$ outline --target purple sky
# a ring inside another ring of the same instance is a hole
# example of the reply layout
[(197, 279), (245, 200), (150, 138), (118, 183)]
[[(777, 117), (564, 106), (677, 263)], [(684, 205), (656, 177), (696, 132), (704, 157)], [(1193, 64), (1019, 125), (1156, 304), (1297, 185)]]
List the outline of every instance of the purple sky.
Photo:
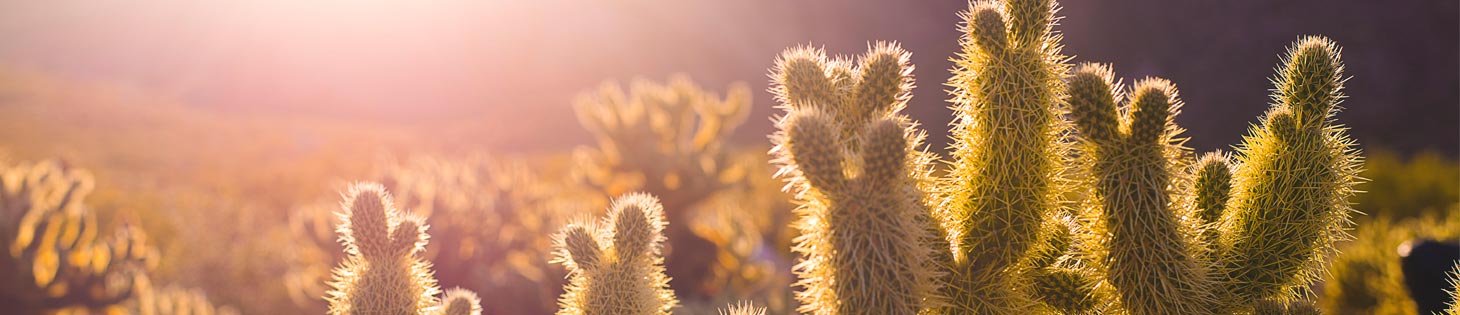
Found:
[[(0, 1), (0, 63), (32, 68), (77, 79), (116, 82), (177, 95), (210, 110), (264, 114), (330, 116), (412, 126), (464, 126), (480, 128), (481, 144), (502, 150), (564, 149), (589, 140), (572, 116), (570, 102), (576, 94), (607, 79), (664, 78), (673, 73), (688, 73), (703, 85), (718, 89), (733, 81), (745, 81), (757, 88), (756, 107), (737, 141), (764, 143), (772, 108), (765, 75), (776, 54), (786, 47), (810, 42), (841, 54), (860, 54), (870, 40), (897, 40), (913, 53), (919, 85), (909, 111), (929, 129), (935, 144), (941, 147), (949, 118), (943, 85), (957, 41), (957, 12), (967, 7), (964, 1), (786, 1), (776, 0), (698, 1), (653, 0), (635, 1), (424, 1), (414, 2), (321, 0), (211, 1), (161, 0), (115, 1)], [(1460, 150), (1460, 10), (1454, 0), (1420, 0), (1397, 5), (1387, 1), (1069, 1), (1062, 12), (1066, 51), (1081, 61), (1111, 62), (1127, 82), (1148, 75), (1173, 79), (1187, 105), (1178, 120), (1194, 139), (1188, 144), (1202, 151), (1232, 146), (1267, 106), (1269, 79), (1285, 46), (1302, 34), (1324, 34), (1343, 44), (1349, 74), (1347, 110), (1340, 117), (1366, 147), (1380, 146), (1409, 151), (1433, 149), (1455, 156)]]

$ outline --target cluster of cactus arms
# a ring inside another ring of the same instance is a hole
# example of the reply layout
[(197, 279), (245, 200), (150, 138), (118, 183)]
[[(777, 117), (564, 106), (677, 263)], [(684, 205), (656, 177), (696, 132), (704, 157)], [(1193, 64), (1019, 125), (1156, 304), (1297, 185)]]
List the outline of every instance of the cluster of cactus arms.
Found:
[(340, 240), (348, 255), (335, 272), (328, 295), (330, 315), (365, 314), (410, 315), (469, 314), (480, 309), (474, 295), (453, 291), (441, 300), (436, 295), (441, 292), (432, 274), (430, 263), (420, 257), (428, 239), (424, 218), (396, 210), (391, 195), (380, 185), (372, 183), (356, 183), (346, 192), (342, 211), (338, 213), (341, 220), (337, 230), (340, 234)]
[(783, 174), (792, 174), (790, 183), (803, 204), (795, 211), (801, 218), (795, 225), (802, 234), (793, 249), (804, 257), (795, 267), (803, 291), (798, 292), (803, 314), (912, 314), (941, 302), (935, 290), (936, 260), (932, 245), (935, 241), (924, 198), (915, 187), (927, 184), (928, 156), (919, 151), (923, 135), (915, 130), (912, 120), (900, 113), (908, 101), (913, 84), (909, 54), (893, 43), (876, 43), (860, 60), (828, 59), (823, 51), (807, 47), (790, 49), (780, 57), (773, 75), (775, 93), (786, 113), (775, 121), (781, 131), (771, 137), (778, 145), (773, 151)]
[[(569, 281), (559, 302), (558, 315), (669, 315), (680, 305), (673, 292), (669, 288), (669, 279), (664, 272), (662, 250), (666, 222), (663, 207), (657, 198), (643, 193), (631, 193), (616, 198), (611, 205), (606, 219), (600, 222), (582, 221), (565, 226), (555, 237), (555, 261), (564, 265), (569, 271)], [(720, 312), (733, 315), (763, 315), (765, 310), (748, 304), (738, 304)]]
[(101, 310), (115, 308), (133, 296), (137, 281), (144, 276), (145, 269), (155, 264), (156, 249), (146, 245), (144, 233), (135, 226), (121, 225), (111, 237), (103, 236), (97, 217), (83, 202), (93, 187), (92, 177), (84, 170), (70, 169), (56, 162), (45, 162), (0, 165), (0, 239), (7, 253), (0, 258), (0, 300), (20, 314), (32, 314), (70, 309)]
[(1231, 156), (1213, 152), (1196, 160), (1174, 122), (1182, 104), (1171, 81), (1146, 78), (1124, 89), (1106, 64), (1068, 65), (1055, 30), (1057, 5), (1051, 0), (976, 1), (965, 15), (964, 36), (950, 83), (955, 119), (950, 134), (954, 142), (946, 175), (932, 177), (916, 123), (897, 113), (905, 105), (912, 82), (905, 52), (891, 45), (875, 44), (862, 60), (827, 59), (820, 50), (798, 47), (783, 53), (772, 72), (772, 89), (786, 114), (777, 119), (775, 159), (801, 204), (798, 245), (802, 311), (817, 314), (1001, 314), (1049, 313), (1212, 314), (1251, 313), (1300, 314), (1317, 311), (1305, 290), (1320, 274), (1335, 241), (1344, 239), (1359, 162), (1357, 148), (1334, 118), (1344, 82), (1338, 46), (1323, 37), (1304, 37), (1291, 47), (1274, 80), (1273, 105)]

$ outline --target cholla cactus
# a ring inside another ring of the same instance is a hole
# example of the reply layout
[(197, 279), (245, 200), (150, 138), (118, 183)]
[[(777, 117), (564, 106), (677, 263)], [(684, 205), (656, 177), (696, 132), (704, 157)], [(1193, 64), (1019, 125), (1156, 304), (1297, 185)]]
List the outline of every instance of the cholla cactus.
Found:
[(422, 260), (418, 254), (423, 251), (428, 237), (423, 218), (409, 213), (402, 213), (395, 208), (392, 198), (381, 185), (373, 183), (355, 183), (346, 194), (342, 210), (338, 215), (342, 220), (337, 229), (340, 234), (340, 240), (348, 256), (335, 271), (328, 298), (330, 303), (329, 313), (333, 315), (363, 314), (410, 315), (426, 315), (440, 308), (436, 294), (440, 291), (431, 273), (429, 262)]
[(1237, 151), (1238, 166), (1233, 175), (1233, 195), (1226, 214), (1220, 223), (1223, 233), (1219, 243), (1222, 249), (1221, 266), (1229, 278), (1222, 293), (1231, 295), (1229, 304), (1244, 304), (1261, 299), (1290, 300), (1300, 295), (1299, 291), (1319, 276), (1334, 242), (1347, 236), (1343, 230), (1348, 224), (1351, 210), (1348, 199), (1354, 192), (1353, 186), (1358, 182), (1359, 159), (1355, 145), (1345, 134), (1346, 128), (1334, 121), (1342, 95), (1342, 67), (1338, 47), (1326, 38), (1313, 36), (1300, 39), (1290, 50), (1276, 78), (1275, 103), (1262, 124), (1254, 129)]
[[(1197, 314), (1206, 312), (1215, 300), (1207, 266), (1197, 257), (1204, 247), (1196, 241), (1195, 230), (1181, 220), (1181, 201), (1189, 198), (1181, 195), (1189, 192), (1179, 190), (1184, 157), (1188, 152), (1176, 137), (1181, 130), (1171, 121), (1182, 103), (1177, 98), (1175, 87), (1163, 79), (1146, 79), (1135, 83), (1123, 108), (1117, 109), (1123, 94), (1107, 66), (1086, 64), (1078, 67), (1069, 80), (1073, 114), (1083, 141), (1082, 155), (1092, 158), (1090, 165), (1092, 196), (1087, 214), (1093, 218), (1100, 266), (1119, 294), (1123, 306), (1133, 314)], [(1208, 182), (1206, 187), (1213, 193), (1222, 192)], [(1205, 196), (1197, 199), (1226, 199), (1221, 196)]]
[(965, 16), (963, 50), (955, 60), (954, 75), (948, 84), (952, 88), (955, 117), (950, 137), (954, 140), (952, 168), (940, 187), (943, 209), (939, 209), (951, 243), (954, 257), (945, 291), (951, 302), (949, 313), (1001, 314), (1024, 314), (1030, 304), (1020, 291), (1024, 281), (1017, 281), (1017, 265), (1038, 240), (1041, 225), (1059, 205), (1067, 147), (1062, 137), (1070, 125), (1060, 117), (1065, 113), (1063, 76), (1068, 67), (1060, 53), (1059, 37), (1052, 30), (1058, 5), (1048, 0), (1015, 0), (1004, 2), (977, 2)]
[(931, 229), (919, 184), (926, 183), (928, 159), (920, 151), (922, 136), (907, 117), (899, 113), (909, 99), (913, 81), (907, 53), (894, 44), (877, 43), (855, 65), (849, 60), (828, 60), (822, 50), (796, 47), (782, 54), (773, 73), (774, 90), (787, 113), (776, 120), (780, 131), (772, 137), (778, 146), (773, 151), (801, 205), (795, 212), (802, 218), (795, 224), (802, 233), (793, 249), (804, 256), (795, 268), (803, 290), (797, 294), (805, 314), (913, 314), (937, 304), (936, 292)]
[(570, 280), (560, 301), (559, 315), (589, 315), (602, 314), (625, 315), (668, 315), (677, 302), (672, 291), (668, 287), (668, 277), (664, 275), (661, 252), (665, 224), (664, 211), (658, 200), (649, 194), (634, 193), (619, 197), (614, 201), (607, 220), (601, 223), (583, 222), (568, 225), (556, 238), (555, 262), (563, 263), (569, 271)]
[[(906, 97), (905, 90), (873, 88), (887, 93), (860, 94), (867, 82), (898, 82), (864, 79), (868, 66), (853, 68), (848, 60), (825, 61), (819, 51), (797, 48), (783, 54), (775, 70), (773, 89), (789, 113), (777, 120), (782, 131), (772, 137), (780, 146), (778, 161), (805, 205), (801, 250), (808, 258), (798, 269), (807, 289), (801, 294), (807, 312), (836, 313), (841, 308), (879, 313), (913, 313), (907, 308), (878, 309), (863, 298), (887, 291), (906, 302), (920, 296), (924, 314), (1122, 313), (1143, 314), (1217, 314), (1277, 311), (1296, 314), (1316, 309), (1300, 298), (1322, 266), (1335, 241), (1343, 238), (1359, 162), (1354, 145), (1333, 118), (1343, 82), (1337, 47), (1325, 38), (1305, 37), (1291, 49), (1276, 80), (1275, 105), (1231, 158), (1215, 152), (1194, 163), (1172, 119), (1181, 107), (1174, 86), (1162, 79), (1141, 80), (1129, 91), (1122, 91), (1107, 66), (1083, 65), (1070, 76), (1054, 30), (1056, 4), (1048, 0), (1011, 0), (1004, 2), (975, 2), (965, 17), (964, 51), (953, 61), (953, 153), (950, 171), (933, 186), (920, 153), (890, 154), (885, 150), (917, 148), (917, 133), (894, 114)], [(913, 295), (898, 282), (880, 278), (921, 276), (918, 251), (903, 249), (914, 244), (929, 246), (945, 274), (939, 294)], [(914, 208), (910, 204), (929, 204), (931, 221), (903, 210), (884, 212), (875, 223), (846, 218), (873, 210)], [(935, 241), (917, 242), (906, 221), (923, 221)], [(1073, 207), (1081, 224), (1063, 227), (1052, 223)], [(912, 257), (897, 265), (878, 260), (888, 257)], [(1067, 198), (1084, 198), (1074, 208)], [(867, 290), (872, 278), (881, 290)]]
[(114, 307), (132, 296), (142, 271), (155, 263), (156, 250), (147, 245), (145, 234), (135, 226), (122, 225), (111, 238), (100, 235), (101, 228), (95, 214), (82, 202), (94, 186), (90, 174), (82, 170), (68, 169), (55, 162), (42, 162), (31, 164), (0, 165), (0, 242), (7, 250), (0, 262), (0, 299), (9, 302), (10, 310), (23, 314), (70, 309), (100, 310)]
[[(1099, 228), (1092, 239), (1101, 242), (1107, 277), (1120, 294), (1122, 305), (1134, 314), (1188, 314), (1311, 309), (1301, 300), (1299, 291), (1315, 279), (1333, 242), (1347, 236), (1342, 233), (1350, 211), (1347, 200), (1356, 181), (1357, 159), (1352, 143), (1331, 119), (1341, 97), (1341, 67), (1336, 46), (1324, 38), (1308, 37), (1296, 43), (1279, 74), (1275, 106), (1239, 149), (1235, 169), (1225, 158), (1215, 154), (1202, 159), (1188, 175), (1173, 170), (1182, 169), (1187, 152), (1175, 135), (1181, 130), (1169, 121), (1176, 112), (1175, 90), (1163, 81), (1138, 81), (1127, 109), (1117, 111), (1113, 104), (1120, 96), (1113, 90), (1109, 70), (1100, 66), (1082, 66), (1070, 79), (1073, 111), (1086, 147), (1084, 154), (1095, 157), (1092, 165), (1094, 201), (1090, 210)], [(1283, 305), (1253, 310), (1258, 305)], [(1193, 218), (1198, 222), (1185, 222), (1179, 218)]]

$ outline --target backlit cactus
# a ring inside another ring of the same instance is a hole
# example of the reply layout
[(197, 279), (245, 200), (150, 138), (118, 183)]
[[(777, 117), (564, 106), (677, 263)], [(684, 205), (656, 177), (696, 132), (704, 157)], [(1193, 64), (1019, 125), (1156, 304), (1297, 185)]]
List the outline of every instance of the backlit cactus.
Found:
[[(807, 258), (797, 269), (802, 277), (804, 313), (835, 314), (843, 309), (907, 315), (910, 308), (880, 309), (864, 297), (887, 291), (907, 302), (913, 299), (895, 278), (919, 279), (926, 274), (941, 275), (937, 294), (920, 295), (924, 314), (1124, 313), (1137, 314), (1217, 314), (1267, 312), (1294, 314), (1317, 311), (1312, 302), (1301, 299), (1337, 240), (1343, 239), (1359, 159), (1353, 143), (1333, 118), (1341, 94), (1342, 70), (1336, 45), (1320, 37), (1304, 37), (1291, 49), (1278, 75), (1273, 107), (1232, 156), (1213, 153), (1194, 160), (1173, 120), (1181, 105), (1173, 84), (1161, 79), (1140, 80), (1128, 91), (1121, 89), (1107, 65), (1082, 65), (1070, 73), (1053, 28), (1057, 4), (1046, 0), (974, 2), (965, 17), (964, 49), (954, 60), (952, 154), (947, 174), (933, 181), (919, 151), (917, 132), (896, 115), (906, 91), (863, 93), (862, 83), (899, 81), (861, 79), (871, 67), (840, 59), (827, 61), (820, 51), (796, 47), (783, 54), (773, 72), (773, 91), (788, 114), (778, 118), (777, 160), (804, 206), (800, 250)], [(888, 204), (929, 206), (925, 211), (883, 211), (879, 221), (846, 220), (854, 214), (885, 209)], [(937, 269), (929, 273), (912, 268), (922, 256), (901, 247), (927, 245)], [(918, 241), (906, 221), (921, 222), (934, 241)], [(901, 129), (902, 143), (877, 140), (879, 131)], [(1071, 211), (1078, 224), (1052, 228)], [(883, 257), (909, 257), (901, 264), (882, 263)], [(881, 243), (856, 242), (860, 239), (884, 239)], [(860, 283), (880, 283), (871, 290)], [(857, 256), (871, 250), (881, 255)]]
[(1301, 291), (1315, 278), (1335, 240), (1342, 239), (1349, 210), (1347, 200), (1356, 181), (1357, 159), (1353, 144), (1331, 118), (1341, 97), (1341, 67), (1336, 46), (1321, 37), (1307, 37), (1296, 43), (1279, 74), (1274, 106), (1237, 152), (1235, 164), (1216, 154), (1203, 157), (1191, 172), (1181, 173), (1187, 153), (1174, 136), (1181, 130), (1168, 121), (1176, 112), (1175, 90), (1163, 81), (1144, 80), (1136, 84), (1127, 109), (1117, 110), (1113, 102), (1120, 98), (1107, 68), (1084, 65), (1070, 78), (1072, 109), (1088, 156), (1093, 156), (1094, 198), (1090, 212), (1099, 228), (1092, 239), (1104, 243), (1096, 249), (1105, 255), (1106, 278), (1118, 289), (1123, 307), (1135, 314), (1188, 314), (1311, 309), (1310, 302), (1300, 301)]
[(925, 183), (928, 160), (921, 151), (922, 134), (911, 127), (915, 124), (899, 112), (909, 99), (913, 81), (907, 52), (893, 44), (877, 43), (854, 64), (851, 60), (828, 60), (822, 51), (810, 47), (790, 49), (780, 57), (773, 73), (775, 91), (786, 113), (775, 122), (781, 131), (772, 136), (777, 145), (773, 151), (801, 205), (795, 212), (801, 217), (796, 225), (802, 234), (794, 248), (803, 258), (794, 269), (800, 277), (798, 297), (804, 314), (913, 314), (939, 303), (936, 290), (931, 228), (920, 184)]
[(0, 261), (0, 297), (15, 313), (26, 314), (63, 310), (102, 310), (116, 306), (132, 296), (143, 271), (155, 262), (156, 250), (147, 244), (145, 234), (135, 226), (123, 225), (116, 228), (114, 236), (101, 235), (101, 226), (95, 214), (83, 202), (94, 186), (90, 174), (82, 170), (67, 168), (56, 162), (0, 164), (0, 239), (7, 252)]
[(452, 305), (441, 305), (436, 295), (440, 291), (430, 269), (430, 263), (420, 258), (428, 237), (423, 217), (397, 210), (390, 195), (381, 185), (373, 183), (355, 183), (346, 194), (339, 217), (341, 221), (337, 229), (348, 256), (335, 271), (328, 296), (330, 315), (427, 315), (438, 309)]
[(947, 313), (998, 314), (1024, 314), (1031, 304), (1021, 291), (1024, 281), (1016, 281), (1019, 263), (1037, 242), (1042, 223), (1059, 205), (1067, 146), (1061, 138), (1068, 128), (1068, 122), (1060, 118), (1067, 111), (1063, 99), (1065, 87), (1061, 80), (1068, 67), (1060, 51), (1059, 37), (1053, 31), (1057, 6), (1052, 0), (1019, 0), (1015, 1), (974, 3), (964, 17), (962, 51), (954, 61), (953, 75), (948, 84), (952, 89), (955, 117), (950, 136), (954, 140), (950, 173), (942, 182), (939, 192), (944, 199), (940, 210), (953, 248), (954, 262), (944, 291), (952, 303)]
[(607, 219), (601, 223), (581, 222), (568, 225), (556, 237), (555, 261), (568, 267), (570, 280), (560, 301), (559, 315), (668, 315), (678, 302), (668, 287), (669, 278), (665, 276), (661, 251), (664, 240), (663, 231), (666, 223), (662, 206), (652, 195), (633, 193), (618, 198), (614, 201)]
[(1348, 225), (1351, 209), (1347, 199), (1353, 194), (1359, 163), (1356, 146), (1346, 135), (1346, 128), (1334, 121), (1342, 95), (1343, 71), (1338, 47), (1328, 39), (1314, 36), (1302, 38), (1291, 48), (1275, 80), (1274, 104), (1261, 125), (1254, 128), (1237, 150), (1238, 167), (1234, 170), (1232, 199), (1220, 224), (1223, 234), (1218, 243), (1223, 252), (1220, 263), (1228, 278), (1222, 293), (1230, 296), (1228, 304), (1242, 304), (1261, 299), (1289, 300), (1298, 297), (1302, 289), (1320, 275), (1335, 241), (1347, 237), (1343, 229)]
[[(1124, 91), (1114, 82), (1111, 70), (1106, 66), (1086, 64), (1077, 68), (1069, 79), (1071, 108), (1082, 138), (1082, 156), (1089, 157), (1091, 199), (1086, 212), (1092, 219), (1099, 266), (1116, 290), (1123, 306), (1133, 314), (1203, 314), (1215, 300), (1207, 265), (1198, 258), (1204, 247), (1195, 236), (1196, 230), (1182, 221), (1181, 201), (1189, 199), (1180, 188), (1184, 157), (1188, 154), (1177, 136), (1181, 130), (1171, 120), (1181, 107), (1174, 86), (1162, 79), (1139, 80), (1130, 91)], [(1207, 199), (1223, 199), (1212, 183), (1198, 183), (1209, 189)]]

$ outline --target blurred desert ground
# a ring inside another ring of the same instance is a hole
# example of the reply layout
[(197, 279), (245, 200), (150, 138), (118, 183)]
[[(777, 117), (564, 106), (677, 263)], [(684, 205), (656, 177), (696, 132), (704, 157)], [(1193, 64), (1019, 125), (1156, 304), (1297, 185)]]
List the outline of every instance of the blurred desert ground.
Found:
[[(941, 149), (950, 115), (943, 91), (965, 1), (566, 1), (176, 1), (0, 1), (0, 152), (8, 161), (56, 159), (96, 173), (97, 189), (88, 202), (104, 220), (140, 223), (163, 252), (155, 278), (209, 292), (211, 300), (251, 313), (319, 312), (321, 304), (300, 303), (274, 278), (299, 267), (272, 258), (301, 240), (288, 232), (289, 219), (304, 205), (335, 198), (341, 182), (379, 177), (381, 162), (426, 156), (458, 161), (484, 155), (525, 164), (545, 182), (573, 184), (571, 150), (596, 143), (575, 117), (572, 100), (606, 81), (625, 83), (634, 77), (660, 81), (681, 73), (721, 96), (732, 82), (746, 82), (754, 93), (748, 120), (727, 141), (726, 148), (754, 167), (749, 177), (778, 189), (764, 160), (773, 102), (765, 91), (767, 70), (781, 49), (810, 42), (841, 54), (862, 51), (870, 40), (896, 40), (912, 52), (919, 84), (909, 112), (929, 130), (934, 149)], [(1156, 74), (1176, 82), (1187, 105), (1176, 121), (1187, 129), (1197, 152), (1228, 148), (1238, 141), (1268, 103), (1269, 76), (1284, 46), (1302, 34), (1324, 34), (1343, 45), (1348, 74), (1346, 110), (1340, 115), (1369, 156), (1368, 184), (1356, 207), (1387, 224), (1413, 217), (1456, 216), (1460, 184), (1460, 25), (1456, 1), (1282, 1), (1175, 2), (1143, 1), (1069, 1), (1061, 12), (1065, 51), (1080, 61), (1110, 62), (1130, 80)], [(761, 189), (741, 205), (772, 205), (753, 213), (782, 212), (786, 197)], [(1406, 235), (1371, 239), (1380, 256)], [(590, 194), (587, 203), (601, 202), (607, 193)], [(236, 244), (221, 251), (208, 242)]]

